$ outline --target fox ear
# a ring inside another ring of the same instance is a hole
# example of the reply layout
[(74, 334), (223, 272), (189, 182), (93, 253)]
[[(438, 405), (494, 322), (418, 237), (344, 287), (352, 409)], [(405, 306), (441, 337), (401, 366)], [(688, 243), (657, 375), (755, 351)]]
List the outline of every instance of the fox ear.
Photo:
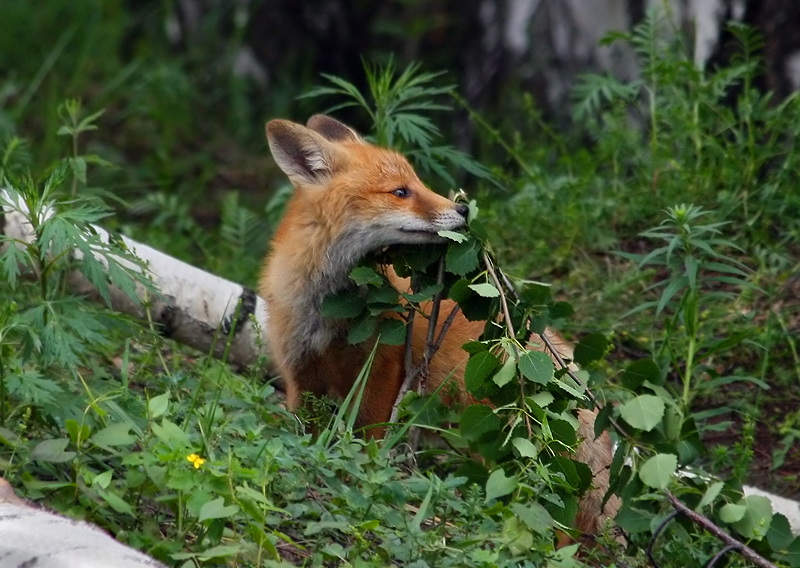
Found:
[(360, 142), (361, 139), (356, 132), (349, 127), (327, 115), (318, 114), (311, 117), (307, 123), (307, 127), (315, 131), (328, 140), (334, 142), (341, 142), (345, 141)]
[(335, 165), (337, 154), (336, 149), (321, 135), (301, 125), (284, 120), (271, 120), (266, 127), (266, 133), (271, 151), (277, 164), (296, 187), (298, 183), (316, 185), (332, 175)]

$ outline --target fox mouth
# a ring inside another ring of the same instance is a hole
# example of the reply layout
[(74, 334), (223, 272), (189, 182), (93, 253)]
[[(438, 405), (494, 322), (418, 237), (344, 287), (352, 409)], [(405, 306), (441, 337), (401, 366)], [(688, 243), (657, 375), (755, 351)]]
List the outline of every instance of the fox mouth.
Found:
[(410, 229), (402, 228), (401, 231), (405, 233), (413, 234), (434, 235), (438, 236), (438, 230), (414, 229)]
[(399, 229), (403, 234), (420, 238), (423, 238), (429, 242), (443, 240), (445, 239), (438, 234), (439, 229), (434, 230), (420, 229)]

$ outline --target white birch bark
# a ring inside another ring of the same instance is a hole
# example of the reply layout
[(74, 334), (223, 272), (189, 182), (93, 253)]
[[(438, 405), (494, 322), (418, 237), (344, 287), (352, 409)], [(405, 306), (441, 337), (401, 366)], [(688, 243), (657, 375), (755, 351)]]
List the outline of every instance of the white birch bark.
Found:
[(0, 568), (22, 568), (26, 567), (47, 568), (107, 568), (112, 566), (118, 568), (134, 568), (141, 567), (164, 568), (163, 564), (118, 542), (99, 528), (91, 524), (71, 519), (31, 506), (16, 496), (7, 482), (0, 477)]

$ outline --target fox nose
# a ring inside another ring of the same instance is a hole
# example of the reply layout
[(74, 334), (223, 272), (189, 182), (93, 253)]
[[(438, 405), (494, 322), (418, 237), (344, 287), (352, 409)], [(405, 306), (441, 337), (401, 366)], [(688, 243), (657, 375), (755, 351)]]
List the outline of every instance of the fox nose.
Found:
[(457, 204), (455, 208), (456, 212), (462, 216), (466, 218), (468, 214), (469, 210), (468, 206), (464, 204)]

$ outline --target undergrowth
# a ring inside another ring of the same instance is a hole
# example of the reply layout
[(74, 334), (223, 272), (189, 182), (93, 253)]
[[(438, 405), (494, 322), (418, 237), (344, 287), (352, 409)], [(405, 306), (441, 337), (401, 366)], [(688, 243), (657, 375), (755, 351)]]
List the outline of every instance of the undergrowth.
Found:
[[(56, 99), (57, 88), (40, 97), (43, 82), (65, 73), (78, 85), (92, 65), (91, 49), (56, 66), (72, 48), (70, 27), (35, 66), (3, 80), (2, 204), (27, 216), (37, 240), (2, 241), (0, 298), (0, 472), (26, 496), (64, 513), (96, 523), (126, 542), (174, 566), (254, 565), (431, 566), (576, 566), (575, 547), (554, 550), (554, 529), (571, 523), (569, 505), (585, 484), (578, 466), (551, 448), (574, 445), (573, 407), (588, 404), (578, 382), (514, 347), (519, 338), (499, 335), (472, 346), (467, 383), (487, 396), (518, 380), (530, 395), (499, 409), (467, 408), (449, 439), (486, 456), (480, 464), (460, 458), (461, 471), (437, 458), (426, 472), (397, 437), (387, 444), (355, 437), (340, 414), (323, 436), (312, 438), (281, 406), (272, 384), (160, 339), (147, 322), (135, 322), (69, 293), (69, 271), (79, 269), (103, 293), (111, 283), (133, 295), (134, 286), (148, 286), (136, 260), (113, 238), (106, 242), (91, 226), (98, 221), (203, 264), (232, 279), (251, 282), (287, 191), (278, 191), (266, 211), (254, 207), (246, 191), (221, 195), (221, 215), (209, 222), (196, 214), (204, 192), (218, 185), (216, 151), (199, 151), (186, 126), (195, 115), (188, 60), (115, 67), (119, 79), (81, 105)], [(765, 299), (797, 270), (797, 97), (775, 102), (752, 86), (759, 69), (758, 40), (747, 28), (735, 27), (742, 54), (725, 68), (698, 70), (681, 42), (653, 15), (632, 32), (608, 38), (630, 44), (640, 58), (641, 79), (626, 84), (609, 77), (587, 76), (575, 89), (574, 130), (563, 135), (546, 128), (547, 142), (528, 147), (524, 135), (503, 143), (517, 169), (488, 168), (443, 144), (431, 115), (450, 107), (435, 74), (368, 66), (369, 94), (334, 76), (310, 94), (361, 107), (374, 123), (374, 139), (405, 150), (422, 170), (449, 185), (462, 167), (482, 180), (471, 216), (473, 234), (492, 244), (499, 262), (528, 277), (562, 274), (577, 312), (569, 325), (582, 335), (576, 357), (585, 367), (579, 378), (596, 391), (602, 405), (600, 426), (614, 426), (620, 443), (611, 474), (624, 503), (618, 522), (627, 531), (628, 547), (595, 550), (603, 564), (647, 565), (643, 551), (670, 509), (663, 492), (668, 490), (779, 564), (800, 567), (800, 544), (763, 500), (738, 494), (752, 456), (751, 435), (725, 455), (732, 478), (723, 481), (705, 470), (719, 458), (703, 444), (703, 434), (726, 426), (732, 405), (697, 406), (725, 388), (792, 387), (800, 375), (792, 334), (797, 308), (777, 310)], [(452, 243), (464, 265), (452, 264), (464, 304), (482, 305), (516, 292), (490, 279), (494, 263), (480, 265), (482, 242)], [(707, 533), (680, 519), (660, 535), (656, 551), (662, 567), (703, 564), (721, 548)], [(563, 324), (575, 310), (537, 282), (518, 281), (520, 322)], [(116, 119), (135, 130), (136, 151), (116, 152), (123, 138), (98, 110), (104, 105), (126, 109)], [(115, 221), (104, 202), (121, 196), (135, 201), (134, 214)], [(93, 41), (112, 46), (117, 27), (91, 26)], [(797, 439), (796, 417), (786, 417), (784, 442), (788, 450)], [(405, 415), (421, 420), (419, 400), (412, 400)], [(519, 124), (544, 124), (535, 108)], [(536, 436), (518, 435), (527, 418)], [(429, 402), (453, 424), (460, 418)], [(240, 127), (252, 109), (238, 109)], [(120, 169), (107, 168), (117, 155)]]

